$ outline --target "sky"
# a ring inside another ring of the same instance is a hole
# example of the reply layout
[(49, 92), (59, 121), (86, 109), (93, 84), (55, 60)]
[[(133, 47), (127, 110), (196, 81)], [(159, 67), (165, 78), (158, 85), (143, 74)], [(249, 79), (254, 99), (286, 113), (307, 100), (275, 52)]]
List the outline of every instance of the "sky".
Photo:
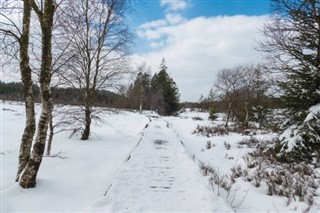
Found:
[[(221, 69), (249, 63), (259, 63), (262, 59), (262, 53), (256, 50), (258, 40), (261, 40), (262, 36), (259, 30), (266, 21), (270, 12), (270, 0), (133, 0), (133, 11), (128, 16), (127, 20), (130, 27), (135, 36), (134, 43), (131, 56), (134, 67), (144, 63), (151, 67), (152, 73), (158, 72), (161, 61), (165, 58), (169, 73), (178, 86), (181, 101), (198, 101), (201, 95), (207, 96), (214, 83), (217, 74)], [(0, 72), (0, 79), (5, 81), (18, 80), (20, 79), (16, 73), (7, 73)], [(3, 64), (6, 59), (0, 58), (0, 64)]]
[(153, 73), (158, 72), (162, 58), (165, 58), (169, 73), (176, 83), (181, 94), (180, 101), (198, 101), (201, 95), (207, 95), (215, 80), (217, 73), (223, 68), (231, 67), (242, 64), (257, 63), (262, 60), (261, 53), (256, 51), (257, 41), (261, 39), (261, 34), (259, 31), (267, 19), (270, 12), (270, 0), (146, 0), (141, 4), (135, 5), (135, 12), (131, 14), (128, 19), (135, 36), (135, 44), (132, 53), (133, 62), (137, 65), (145, 61), (151, 68)]

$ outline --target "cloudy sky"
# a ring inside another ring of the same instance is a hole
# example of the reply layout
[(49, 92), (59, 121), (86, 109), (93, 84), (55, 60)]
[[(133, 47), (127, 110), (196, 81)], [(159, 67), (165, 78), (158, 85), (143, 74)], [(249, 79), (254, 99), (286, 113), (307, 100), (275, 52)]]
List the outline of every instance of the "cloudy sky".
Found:
[(259, 62), (261, 59), (261, 53), (257, 52), (254, 47), (257, 41), (261, 35), (258, 30), (265, 21), (270, 10), (270, 0), (145, 0), (145, 5), (141, 5), (136, 8), (136, 12), (130, 16), (130, 21), (133, 29), (136, 35), (136, 44), (133, 50), (133, 57), (136, 63), (145, 62), (151, 66), (153, 73), (157, 72), (162, 58), (166, 59), (169, 72), (177, 84), (181, 94), (181, 101), (197, 101), (201, 94), (207, 95), (215, 79), (216, 74), (220, 69), (241, 64)]

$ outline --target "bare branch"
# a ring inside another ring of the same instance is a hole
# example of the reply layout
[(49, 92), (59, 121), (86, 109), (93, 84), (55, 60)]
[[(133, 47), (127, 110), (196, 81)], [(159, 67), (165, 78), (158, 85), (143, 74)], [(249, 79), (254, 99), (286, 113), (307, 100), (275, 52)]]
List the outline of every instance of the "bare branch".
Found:
[(35, 12), (39, 17), (43, 16), (43, 12), (42, 11), (38, 6), (34, 0), (29, 0), (32, 7)]

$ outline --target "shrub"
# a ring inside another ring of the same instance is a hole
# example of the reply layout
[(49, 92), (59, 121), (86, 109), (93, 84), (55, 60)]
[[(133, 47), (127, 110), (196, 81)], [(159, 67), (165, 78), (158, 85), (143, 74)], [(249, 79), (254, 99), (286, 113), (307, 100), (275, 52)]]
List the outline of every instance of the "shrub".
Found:
[(192, 117), (193, 120), (198, 121), (202, 121), (203, 119), (201, 117), (195, 116), (197, 117)]
[(230, 150), (231, 148), (231, 144), (226, 142), (225, 140), (224, 145), (227, 150)]
[[(227, 127), (227, 129), (224, 125), (210, 126), (203, 125), (198, 125), (194, 131), (193, 130), (192, 134), (195, 134), (208, 137), (217, 136), (221, 136), (228, 135), (230, 132), (242, 134), (245, 134), (245, 131), (249, 130), (244, 128), (240, 126)], [(254, 132), (254, 134), (258, 133), (262, 134), (269, 133), (268, 131), (261, 131), (263, 130), (254, 131), (253, 129), (249, 129), (250, 133), (253, 132)]]
[(228, 129), (222, 126), (212, 127), (214, 126), (202, 126), (198, 125), (196, 129), (194, 130), (192, 134), (195, 134), (208, 137), (216, 136), (220, 136), (227, 135), (229, 134)]
[(216, 145), (210, 142), (212, 141), (208, 141), (207, 140), (206, 149), (210, 149)]
[(218, 168), (214, 168), (214, 167), (204, 163), (205, 162), (200, 162), (200, 167), (203, 172), (203, 175), (206, 176), (210, 176), (209, 181), (210, 186), (211, 186), (213, 190), (215, 185), (217, 186), (218, 194), (219, 195), (220, 188), (222, 188), (228, 192), (230, 191), (232, 184), (232, 182), (230, 178), (226, 175), (220, 173)]
[(213, 121), (217, 119), (218, 117), (216, 110), (214, 108), (210, 108), (209, 113), (209, 120)]
[(252, 136), (245, 138), (241, 141), (237, 143), (240, 145), (245, 145), (249, 148), (251, 148), (256, 147), (259, 143), (260, 145), (260, 141), (256, 138)]
[(267, 141), (263, 142), (261, 141), (255, 144), (256, 150), (244, 157), (244, 160), (246, 164), (246, 168), (244, 168), (237, 166), (231, 169), (232, 173), (232, 178), (235, 179), (241, 177), (246, 181), (251, 182), (255, 187), (259, 187), (263, 181), (268, 187), (267, 194), (271, 196), (274, 195), (283, 196), (288, 198), (288, 204), (294, 199), (299, 199), (299, 201), (303, 201), (310, 205), (313, 203), (313, 198), (320, 184), (317, 176), (314, 171), (314, 166), (306, 163), (286, 163), (278, 161), (275, 155), (274, 149), (265, 149), (271, 144), (274, 148), (278, 142), (275, 140), (273, 141)]

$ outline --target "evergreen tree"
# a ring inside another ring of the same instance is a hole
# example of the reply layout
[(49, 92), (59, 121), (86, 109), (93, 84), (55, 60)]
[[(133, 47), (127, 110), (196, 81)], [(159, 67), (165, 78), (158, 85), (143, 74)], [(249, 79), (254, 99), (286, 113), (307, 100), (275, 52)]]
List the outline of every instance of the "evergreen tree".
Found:
[(209, 120), (213, 121), (217, 119), (218, 117), (217, 111), (216, 111), (215, 107), (212, 106), (209, 111)]
[[(270, 69), (275, 70), (283, 74), (283, 80), (278, 84), (283, 92), (281, 99), (286, 107), (287, 122), (283, 123), (284, 133), (281, 137), (281, 149), (278, 155), (284, 159), (292, 161), (299, 160), (310, 160), (310, 156), (317, 154), (319, 158), (320, 131), (319, 120), (320, 110), (312, 110), (313, 106), (320, 104), (320, 77), (319, 73), (320, 61), (320, 12), (319, 8), (320, 0), (273, 0), (273, 8), (276, 15), (264, 27), (264, 33), (267, 38), (261, 45), (263, 51), (270, 53), (269, 57), (272, 61), (268, 64)], [(313, 117), (312, 120), (307, 118)]]
[(160, 69), (159, 73), (155, 74), (152, 79), (151, 82), (152, 91), (153, 95), (152, 101), (153, 103), (153, 107), (158, 109), (158, 112), (163, 115), (174, 115), (180, 108), (179, 101), (179, 97), (180, 95), (177, 87), (175, 82), (173, 80), (169, 75), (167, 71), (168, 69), (165, 63), (165, 59), (163, 59), (160, 66)]

